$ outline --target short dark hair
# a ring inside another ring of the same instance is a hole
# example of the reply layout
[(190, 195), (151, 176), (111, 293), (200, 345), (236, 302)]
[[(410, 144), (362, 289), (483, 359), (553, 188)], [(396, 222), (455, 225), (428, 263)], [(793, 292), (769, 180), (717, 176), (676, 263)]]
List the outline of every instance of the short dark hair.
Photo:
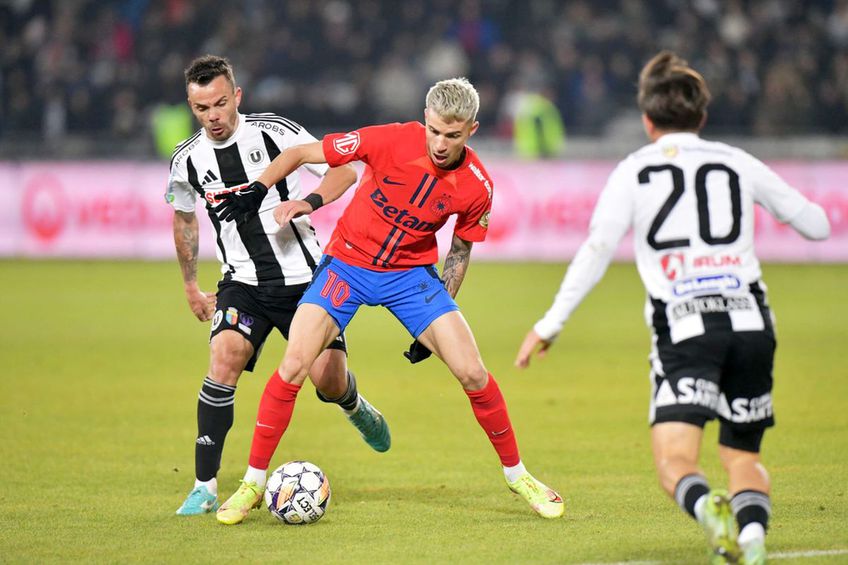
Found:
[(193, 60), (184, 72), (186, 87), (187, 89), (189, 84), (194, 83), (204, 86), (208, 84), (214, 79), (219, 76), (225, 76), (234, 88), (235, 83), (233, 70), (229, 60), (223, 57), (212, 55), (204, 55)]
[(640, 109), (658, 128), (674, 130), (699, 130), (703, 125), (711, 95), (702, 76), (689, 66), (687, 62), (670, 51), (664, 50), (652, 58), (640, 72), (639, 81), (638, 104)]

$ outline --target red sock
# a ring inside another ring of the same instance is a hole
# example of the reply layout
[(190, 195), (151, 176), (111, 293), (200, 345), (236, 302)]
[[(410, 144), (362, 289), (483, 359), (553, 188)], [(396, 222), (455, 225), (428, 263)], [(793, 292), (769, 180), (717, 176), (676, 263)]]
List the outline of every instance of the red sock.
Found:
[(489, 372), (487, 385), (482, 389), (475, 391), (465, 391), (471, 402), (472, 409), (478, 422), (485, 432), (498, 454), (503, 466), (510, 467), (519, 464), (520, 460), (514, 432), (508, 414), (504, 398), (493, 376)]
[(271, 459), (291, 419), (297, 395), (302, 386), (286, 383), (276, 370), (267, 383), (260, 401), (252, 442), (249, 461), (250, 466), (259, 469), (268, 469)]

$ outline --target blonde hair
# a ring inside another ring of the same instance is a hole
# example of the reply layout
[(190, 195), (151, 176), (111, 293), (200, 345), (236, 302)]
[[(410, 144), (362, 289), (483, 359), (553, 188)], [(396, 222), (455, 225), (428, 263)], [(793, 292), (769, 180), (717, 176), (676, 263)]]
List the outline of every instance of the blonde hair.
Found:
[(475, 121), (479, 106), (479, 96), (473, 85), (464, 77), (441, 80), (431, 87), (426, 96), (426, 107), (437, 114), (446, 121)]

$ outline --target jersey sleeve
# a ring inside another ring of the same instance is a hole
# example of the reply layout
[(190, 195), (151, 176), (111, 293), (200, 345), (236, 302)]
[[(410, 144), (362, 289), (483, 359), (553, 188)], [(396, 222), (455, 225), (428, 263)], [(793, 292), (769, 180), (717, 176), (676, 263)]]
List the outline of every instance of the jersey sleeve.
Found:
[(197, 193), (191, 186), (187, 179), (187, 175), (184, 168), (178, 165), (171, 166), (164, 200), (176, 210), (183, 212), (194, 212)]
[(752, 182), (754, 193), (754, 200), (762, 206), (781, 223), (789, 223), (806, 208), (810, 201), (796, 189), (787, 183), (769, 167), (754, 157), (748, 156), (751, 162), (750, 169), (753, 175)]
[(534, 331), (544, 340), (553, 342), (575, 309), (602, 278), (612, 259), (620, 241), (631, 225), (633, 208), (631, 186), (632, 182), (628, 178), (628, 167), (622, 164), (614, 170), (599, 198), (592, 217), (589, 235), (579, 249), (569, 266), (553, 302), (546, 314), (534, 326)]
[(454, 230), (454, 234), (458, 237), (466, 241), (477, 242), (481, 242), (485, 240), (488, 232), (488, 228), (492, 204), (491, 192), (481, 190), (478, 198), (474, 200), (466, 210), (458, 213)]
[[(295, 144), (298, 145), (308, 144), (318, 142), (318, 140), (309, 132), (305, 128), (301, 127), (295, 139)], [(328, 164), (322, 163), (316, 164), (308, 163), (303, 166), (313, 175), (320, 178), (324, 176), (329, 168)]]
[(634, 194), (632, 188), (633, 184), (637, 177), (630, 164), (625, 160), (616, 167), (610, 175), (597, 201), (590, 223), (590, 232), (597, 227), (607, 231), (616, 232), (621, 231), (621, 237), (631, 225), (634, 214)]
[(383, 149), (390, 148), (394, 134), (400, 124), (389, 124), (385, 125), (369, 126), (351, 132), (327, 134), (322, 141), (324, 154), (329, 166), (334, 167), (356, 161), (362, 161), (370, 165), (373, 157)]

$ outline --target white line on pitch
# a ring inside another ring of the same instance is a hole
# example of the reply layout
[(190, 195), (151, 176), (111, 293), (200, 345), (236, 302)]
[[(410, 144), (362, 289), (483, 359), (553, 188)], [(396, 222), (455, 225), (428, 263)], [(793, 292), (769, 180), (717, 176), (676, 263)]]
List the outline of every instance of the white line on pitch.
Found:
[[(783, 559), (816, 557), (825, 556), (848, 555), (848, 549), (836, 549), (832, 550), (807, 550), (769, 553), (768, 558), (778, 560)], [(661, 565), (668, 562), (647, 560), (649, 561), (627, 561), (599, 563), (584, 563), (580, 565)]]
[(624, 561), (622, 562), (594, 563), (584, 563), (579, 565), (660, 565), (664, 562), (660, 561)]
[(848, 555), (848, 549), (836, 549), (834, 550), (818, 550), (800, 551), (784, 552), (770, 553), (768, 556), (769, 559), (781, 559), (798, 558), (823, 556), (840, 555)]

